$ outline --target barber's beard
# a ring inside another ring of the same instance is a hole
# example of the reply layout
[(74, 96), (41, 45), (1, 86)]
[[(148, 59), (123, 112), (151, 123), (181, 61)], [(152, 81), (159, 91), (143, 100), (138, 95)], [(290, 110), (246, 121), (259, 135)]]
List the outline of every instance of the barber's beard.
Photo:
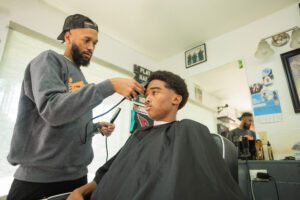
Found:
[(88, 66), (90, 63), (90, 58), (88, 59), (84, 58), (83, 54), (79, 49), (79, 47), (75, 44), (73, 42), (71, 49), (72, 53), (72, 57), (74, 62), (77, 66)]
[(250, 128), (250, 126), (244, 125), (244, 130), (249, 130)]

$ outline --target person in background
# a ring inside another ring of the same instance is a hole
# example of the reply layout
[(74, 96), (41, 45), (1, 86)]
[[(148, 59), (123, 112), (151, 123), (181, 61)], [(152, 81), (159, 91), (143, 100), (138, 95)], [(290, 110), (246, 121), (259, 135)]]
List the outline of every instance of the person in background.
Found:
[(256, 133), (250, 129), (253, 124), (253, 117), (252, 113), (248, 112), (244, 112), (239, 119), (241, 121), (240, 126), (230, 131), (229, 135), (229, 139), (234, 143), (241, 141), (243, 137), (247, 138), (247, 140), (256, 140)]
[(188, 99), (188, 95), (187, 87), (183, 79), (177, 75), (166, 71), (156, 71), (151, 74), (146, 85), (145, 102), (146, 110), (150, 118), (154, 119), (154, 126), (143, 128), (134, 132), (127, 141), (120, 151), (104, 165), (98, 169), (94, 181), (76, 189), (70, 195), (67, 200), (82, 200), (92, 193), (91, 200), (106, 200), (110, 199), (119, 200), (130, 200), (134, 199), (143, 200), (194, 200), (198, 199), (223, 200), (241, 200), (245, 199), (238, 185), (232, 177), (219, 152), (218, 148), (207, 127), (200, 123), (186, 119), (178, 121), (176, 118), (178, 110), (183, 108)]
[(7, 199), (12, 200), (19, 200), (40, 199), (52, 195), (71, 191), (87, 183), (87, 167), (93, 159), (92, 138), (97, 131), (108, 137), (114, 129), (114, 125), (107, 122), (101, 122), (97, 124), (92, 124), (92, 109), (98, 105), (106, 98), (116, 92), (130, 100), (137, 97), (138, 93), (143, 94), (145, 89), (133, 79), (119, 78), (112, 78), (96, 84), (88, 84), (81, 70), (81, 66), (88, 66), (98, 41), (98, 25), (87, 17), (80, 14), (74, 14), (66, 18), (62, 31), (57, 39), (66, 42), (64, 56), (51, 50), (43, 52), (31, 61), (26, 68), (21, 90), (17, 117), (13, 133), (8, 160), (13, 165), (18, 165)]

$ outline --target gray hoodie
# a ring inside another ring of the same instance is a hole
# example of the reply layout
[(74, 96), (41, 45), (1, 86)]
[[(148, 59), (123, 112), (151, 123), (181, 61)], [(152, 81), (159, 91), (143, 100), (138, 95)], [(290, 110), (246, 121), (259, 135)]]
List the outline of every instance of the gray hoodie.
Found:
[[(92, 115), (92, 109), (103, 101), (103, 99), (113, 94), (114, 90), (109, 79), (98, 84), (88, 84), (79, 68), (63, 56), (50, 50), (42, 53), (30, 62), (26, 69), (21, 91), (19, 103), (17, 119), (14, 129), (8, 160), (13, 165), (19, 165), (14, 177), (19, 180), (34, 182), (52, 182), (72, 180), (79, 178), (87, 174), (87, 165), (90, 164), (93, 158), (93, 151), (91, 145), (94, 127), (91, 121)], [(84, 127), (89, 123), (86, 142), (84, 145), (84, 140), (86, 132)]]

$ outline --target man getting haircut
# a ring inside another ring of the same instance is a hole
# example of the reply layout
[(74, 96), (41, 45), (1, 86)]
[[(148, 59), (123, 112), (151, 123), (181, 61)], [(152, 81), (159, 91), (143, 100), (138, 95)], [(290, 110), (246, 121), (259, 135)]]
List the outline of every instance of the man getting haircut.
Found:
[(183, 79), (173, 73), (165, 71), (157, 71), (152, 73), (146, 86), (146, 99), (145, 104), (149, 117), (154, 120), (154, 125), (150, 127), (140, 129), (133, 133), (119, 152), (104, 165), (98, 169), (94, 181), (75, 190), (68, 199), (70, 200), (77, 195), (82, 196), (93, 191), (91, 200), (106, 200), (110, 199), (119, 200), (179, 200), (201, 199), (218, 200), (238, 200), (245, 199), (238, 186), (229, 172), (207, 127), (195, 121), (186, 119), (179, 121), (176, 120), (177, 111), (182, 108), (186, 104), (188, 97), (187, 87)]

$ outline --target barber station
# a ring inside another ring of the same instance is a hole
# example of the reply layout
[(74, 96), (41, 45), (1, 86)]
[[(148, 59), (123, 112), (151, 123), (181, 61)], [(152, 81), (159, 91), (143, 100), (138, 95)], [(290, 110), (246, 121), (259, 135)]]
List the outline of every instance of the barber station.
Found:
[(0, 200), (226, 200), (300, 200), (300, 0), (268, 1), (237, 1), (233, 0), (222, 1), (186, 0), (164, 1), (136, 0), (123, 1), (25, 0), (0, 0)]

